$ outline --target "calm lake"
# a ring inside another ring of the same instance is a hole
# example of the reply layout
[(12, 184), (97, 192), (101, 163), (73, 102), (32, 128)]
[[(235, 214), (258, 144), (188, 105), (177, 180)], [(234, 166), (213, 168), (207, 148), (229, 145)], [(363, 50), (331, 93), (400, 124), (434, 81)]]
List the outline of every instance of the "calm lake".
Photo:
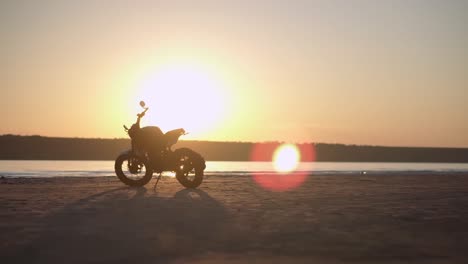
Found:
[[(309, 163), (301, 163), (296, 170), (316, 175), (327, 175), (360, 174), (378, 175), (401, 174), (451, 174), (468, 173), (468, 163), (377, 163), (355, 162), (311, 162)], [(67, 176), (74, 177), (78, 176), (91, 177), (114, 176), (114, 161), (58, 161), (0, 160), (0, 176), (9, 177), (56, 177)], [(271, 162), (228, 162), (208, 161), (205, 173), (207, 175), (222, 174), (227, 176), (232, 175), (249, 175), (253, 173), (263, 173), (274, 172), (274, 168)]]

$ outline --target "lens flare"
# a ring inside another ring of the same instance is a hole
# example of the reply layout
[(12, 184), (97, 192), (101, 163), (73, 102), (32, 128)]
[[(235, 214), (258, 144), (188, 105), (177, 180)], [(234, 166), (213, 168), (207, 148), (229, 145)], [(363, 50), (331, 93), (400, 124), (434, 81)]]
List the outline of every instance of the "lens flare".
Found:
[(300, 159), (300, 154), (298, 149), (295, 145), (291, 144), (283, 144), (277, 148), (273, 155), (273, 165), (276, 171), (279, 172), (284, 172), (282, 173), (294, 171), (297, 167), (299, 163)]
[(251, 161), (272, 162), (274, 172), (258, 173), (253, 173), (252, 176), (253, 180), (260, 186), (265, 189), (279, 192), (292, 190), (300, 186), (306, 181), (309, 172), (297, 170), (300, 162), (313, 162), (315, 158), (314, 144), (300, 144), (296, 145), (292, 144), (268, 143), (259, 143), (254, 145), (251, 154)]

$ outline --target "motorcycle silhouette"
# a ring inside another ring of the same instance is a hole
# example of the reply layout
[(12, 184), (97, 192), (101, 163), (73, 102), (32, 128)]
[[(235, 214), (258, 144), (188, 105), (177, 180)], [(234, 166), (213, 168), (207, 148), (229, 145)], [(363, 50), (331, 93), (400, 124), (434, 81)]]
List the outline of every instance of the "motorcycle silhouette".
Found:
[(186, 134), (185, 130), (181, 128), (172, 130), (164, 133), (156, 126), (149, 126), (140, 128), (140, 121), (149, 108), (145, 106), (145, 102), (141, 100), (140, 105), (144, 110), (137, 115), (137, 121), (132, 125), (130, 129), (124, 125), (125, 130), (131, 138), (131, 149), (125, 151), (118, 156), (115, 161), (115, 172), (118, 178), (125, 184), (131, 186), (142, 186), (148, 183), (151, 179), (154, 172), (159, 173), (155, 188), (163, 171), (170, 171), (175, 172), (176, 179), (186, 188), (196, 188), (202, 183), (204, 172), (206, 167), (204, 158), (198, 153), (188, 148), (180, 148), (173, 151), (170, 148), (178, 141), (179, 137)]

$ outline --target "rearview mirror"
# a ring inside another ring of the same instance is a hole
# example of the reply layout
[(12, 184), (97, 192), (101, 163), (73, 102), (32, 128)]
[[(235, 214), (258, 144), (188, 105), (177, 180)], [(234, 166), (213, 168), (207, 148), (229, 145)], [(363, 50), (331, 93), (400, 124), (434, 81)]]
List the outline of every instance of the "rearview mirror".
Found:
[(143, 108), (145, 108), (146, 105), (144, 101), (140, 101), (140, 106)]

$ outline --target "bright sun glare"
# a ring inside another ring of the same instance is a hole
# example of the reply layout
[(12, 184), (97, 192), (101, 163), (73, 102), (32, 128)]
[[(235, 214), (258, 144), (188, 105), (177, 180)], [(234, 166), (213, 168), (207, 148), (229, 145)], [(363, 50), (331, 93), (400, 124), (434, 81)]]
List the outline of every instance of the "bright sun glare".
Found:
[(224, 119), (226, 119), (227, 103), (226, 88), (216, 74), (202, 65), (190, 63), (174, 63), (170, 64), (162, 65), (151, 71), (149, 75), (144, 78), (138, 89), (137, 97), (134, 101), (144, 100), (150, 108), (146, 118), (145, 124), (158, 126), (165, 132), (172, 129), (183, 127), (193, 136), (204, 136)]
[(296, 169), (299, 163), (300, 159), (300, 153), (298, 149), (295, 145), (291, 144), (283, 144), (277, 148), (273, 155), (273, 165), (276, 171), (281, 172), (290, 172)]

